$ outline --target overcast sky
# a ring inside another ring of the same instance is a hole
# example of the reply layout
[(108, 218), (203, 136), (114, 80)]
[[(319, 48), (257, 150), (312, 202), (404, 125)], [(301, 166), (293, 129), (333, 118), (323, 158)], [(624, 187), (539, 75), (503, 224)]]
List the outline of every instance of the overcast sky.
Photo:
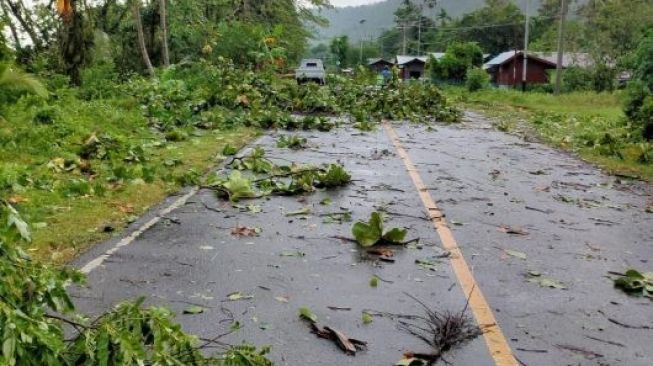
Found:
[(367, 4), (383, 1), (381, 0), (331, 0), (332, 5), (337, 6), (353, 6)]

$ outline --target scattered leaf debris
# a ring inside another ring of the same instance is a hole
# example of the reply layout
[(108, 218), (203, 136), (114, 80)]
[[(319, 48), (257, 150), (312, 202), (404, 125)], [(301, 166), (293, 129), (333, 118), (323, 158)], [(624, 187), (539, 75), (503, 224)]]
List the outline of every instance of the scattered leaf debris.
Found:
[(327, 326), (323, 326), (317, 323), (318, 318), (308, 307), (301, 307), (299, 310), (299, 315), (302, 320), (309, 321), (312, 332), (319, 337), (333, 341), (337, 345), (348, 355), (355, 356), (359, 350), (363, 350), (367, 348), (367, 342), (361, 341), (356, 339), (350, 338), (343, 332)]
[(237, 224), (231, 231), (231, 235), (239, 237), (252, 237), (260, 235), (261, 229), (259, 228), (243, 226), (239, 224)]
[(236, 292), (234, 292), (227, 295), (227, 299), (230, 301), (237, 301), (253, 299), (255, 297), (251, 295), (244, 295), (242, 292), (238, 291)]

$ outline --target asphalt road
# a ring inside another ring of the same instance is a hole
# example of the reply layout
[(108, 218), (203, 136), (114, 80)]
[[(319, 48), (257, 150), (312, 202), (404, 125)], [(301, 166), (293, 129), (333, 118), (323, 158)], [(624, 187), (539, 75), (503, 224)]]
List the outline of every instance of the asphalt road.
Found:
[[(239, 202), (239, 208), (216, 198), (212, 191), (190, 192), (184, 201), (175, 196), (132, 225), (124, 236), (137, 232), (131, 241), (120, 237), (100, 245), (77, 260), (76, 265), (90, 270), (88, 286), (74, 291), (79, 309), (96, 315), (127, 299), (145, 296), (149, 304), (167, 304), (179, 314), (178, 319), (188, 331), (209, 338), (225, 332), (237, 320), (243, 328), (222, 340), (231, 343), (246, 341), (272, 346), (272, 358), (279, 365), (393, 365), (406, 351), (425, 352), (429, 349), (415, 338), (397, 329), (397, 320), (383, 315), (365, 326), (360, 318), (364, 310), (398, 314), (423, 314), (423, 310), (411, 295), (436, 310), (458, 312), (465, 308), (469, 294), (460, 286), (462, 280), (443, 248), (442, 233), (436, 231), (404, 162), (384, 129), (366, 133), (344, 127), (328, 133), (306, 132), (311, 148), (298, 151), (276, 148), (276, 138), (286, 132), (268, 135), (257, 142), (278, 162), (324, 163), (339, 161), (351, 172), (354, 182), (346, 188), (294, 197), (274, 197)], [(565, 153), (492, 130), (484, 119), (469, 114), (466, 122), (458, 126), (394, 124), (394, 128), (430, 195), (440, 208), (472, 276), (475, 291), (483, 295), (518, 364), (529, 365), (612, 365), (649, 366), (653, 364), (653, 301), (630, 297), (613, 288), (608, 271), (622, 272), (631, 267), (653, 271), (653, 214), (645, 212), (653, 197), (651, 187), (641, 183), (620, 181)], [(333, 237), (350, 235), (351, 222), (329, 224), (327, 214), (349, 210), (354, 220), (366, 220), (374, 209), (387, 211), (387, 226), (408, 227), (410, 238), (420, 238), (419, 245), (397, 250), (394, 264), (372, 260), (354, 244)], [(368, 350), (348, 357), (329, 341), (317, 338), (297, 315), (299, 306), (310, 307), (323, 323), (369, 343)], [(451, 364), (468, 366), (507, 365), (490, 356), (494, 347), (482, 336), (445, 356)], [(258, 237), (235, 237), (230, 232), (237, 225), (260, 228)], [(207, 309), (197, 315), (182, 315), (183, 310), (194, 303)], [(311, 213), (292, 217), (287, 214), (309, 206)], [(162, 215), (160, 211), (176, 200), (179, 207)], [(228, 295), (239, 292), (246, 298), (229, 302)], [(419, 259), (434, 263), (429, 269), (415, 264)], [(381, 279), (376, 289), (369, 286), (372, 275)], [(250, 212), (245, 205), (259, 206), (262, 212)], [(319, 204), (329, 196), (331, 205)], [(501, 227), (513, 229), (519, 233), (508, 233)], [(149, 222), (148, 230), (138, 229)]]

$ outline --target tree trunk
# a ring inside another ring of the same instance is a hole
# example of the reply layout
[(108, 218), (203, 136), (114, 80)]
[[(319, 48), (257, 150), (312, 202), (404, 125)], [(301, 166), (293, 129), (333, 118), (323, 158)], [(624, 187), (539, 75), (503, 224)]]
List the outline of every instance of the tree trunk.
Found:
[(12, 14), (18, 21), (23, 29), (29, 36), (35, 48), (40, 49), (41, 47), (41, 43), (39, 38), (37, 34), (30, 21), (25, 17), (29, 14), (23, 14), (24, 7), (21, 1), (16, 3), (9, 0), (4, 0), (6, 5), (8, 5), (10, 10)]
[(22, 47), (21, 46), (20, 38), (19, 37), (19, 33), (9, 15), (10, 14), (9, 10), (4, 2), (0, 1), (0, 7), (2, 11), (2, 13), (7, 20), (8, 25), (13, 38), (14, 46), (17, 51), (20, 51)]
[(139, 0), (132, 0), (132, 10), (136, 29), (138, 38), (138, 46), (146, 68), (148, 73), (152, 76), (154, 76), (155, 72), (153, 67), (146, 47), (143, 28), (140, 13), (140, 5)]
[(82, 84), (81, 71), (82, 66), (86, 63), (87, 49), (88, 46), (86, 36), (84, 33), (84, 16), (79, 9), (80, 7), (78, 3), (79, 0), (71, 1), (72, 12), (69, 17), (65, 19), (64, 24), (61, 30), (60, 39), (60, 50), (66, 74), (70, 77), (70, 83), (74, 86), (79, 86)]
[(170, 61), (168, 45), (168, 36), (167, 17), (166, 0), (159, 0), (160, 8), (161, 37), (162, 47), (162, 51), (163, 63), (166, 68), (170, 65)]

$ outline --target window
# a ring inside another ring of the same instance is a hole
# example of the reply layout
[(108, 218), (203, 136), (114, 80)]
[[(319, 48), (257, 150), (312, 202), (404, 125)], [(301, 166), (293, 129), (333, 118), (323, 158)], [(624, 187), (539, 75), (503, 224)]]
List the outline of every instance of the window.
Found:
[(317, 63), (311, 62), (310, 62), (306, 64), (306, 67), (316, 67), (318, 66)]

